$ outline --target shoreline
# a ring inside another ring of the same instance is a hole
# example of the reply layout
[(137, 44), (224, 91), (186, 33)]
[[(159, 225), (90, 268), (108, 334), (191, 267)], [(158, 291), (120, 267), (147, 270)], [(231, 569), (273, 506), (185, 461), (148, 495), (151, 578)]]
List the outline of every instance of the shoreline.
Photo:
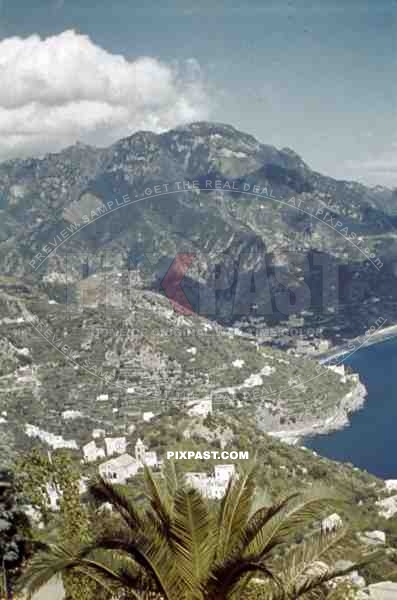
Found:
[(336, 358), (347, 354), (351, 354), (360, 349), (392, 339), (397, 337), (397, 324), (391, 325), (375, 332), (371, 334), (364, 334), (353, 339), (339, 346), (336, 346), (324, 353), (318, 354), (310, 354), (308, 358), (319, 360), (320, 364), (324, 364)]
[[(302, 445), (305, 439), (329, 434), (329, 433), (343, 429), (350, 425), (350, 421), (349, 416), (363, 407), (366, 401), (367, 395), (367, 390), (364, 384), (359, 380), (355, 387), (349, 392), (345, 396), (333, 414), (323, 421), (303, 422), (300, 426), (286, 429), (264, 431), (266, 434), (276, 438), (290, 445)], [(321, 364), (325, 364), (336, 358), (341, 357), (347, 354), (351, 355), (362, 348), (381, 343), (397, 337), (397, 324), (384, 328), (374, 333), (361, 336), (354, 339), (321, 355), (313, 355), (309, 358), (313, 360), (317, 359)], [(339, 362), (343, 363), (343, 359)]]
[(302, 445), (304, 439), (310, 437), (327, 434), (344, 428), (350, 425), (349, 415), (361, 409), (365, 403), (367, 395), (367, 389), (363, 383), (359, 381), (354, 388), (343, 397), (342, 401), (333, 415), (329, 416), (325, 421), (317, 421), (295, 428), (271, 431), (264, 431), (266, 434), (276, 438), (290, 445)]

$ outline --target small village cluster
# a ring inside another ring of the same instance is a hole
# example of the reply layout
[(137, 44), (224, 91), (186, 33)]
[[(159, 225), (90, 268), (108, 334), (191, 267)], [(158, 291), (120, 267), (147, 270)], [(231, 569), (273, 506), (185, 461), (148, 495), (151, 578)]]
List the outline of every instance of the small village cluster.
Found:
[[(104, 457), (109, 459), (99, 464), (98, 471), (101, 476), (112, 483), (124, 484), (133, 477), (146, 465), (158, 472), (161, 468), (163, 461), (157, 457), (157, 452), (148, 450), (142, 439), (138, 438), (134, 448), (134, 457), (126, 452), (128, 444), (126, 437), (109, 438), (100, 436), (105, 432), (101, 430), (94, 430), (92, 435), (97, 437), (82, 448), (84, 457), (83, 463), (95, 462)], [(235, 466), (231, 464), (221, 464), (215, 466), (213, 474), (209, 475), (205, 472), (186, 472), (185, 476), (187, 484), (195, 488), (204, 496), (211, 499), (221, 499), (225, 493), (230, 480), (236, 473)], [(57, 511), (59, 506), (59, 492), (52, 486), (48, 486), (47, 491), (51, 508)], [(83, 477), (80, 482), (80, 492), (83, 493), (87, 490), (86, 481)], [(97, 446), (97, 439), (101, 439)], [(103, 442), (103, 448), (100, 442)]]
[(117, 438), (104, 438), (105, 451), (102, 447), (97, 446), (95, 440), (92, 441), (83, 447), (84, 460), (87, 462), (93, 462), (105, 456), (113, 457), (99, 465), (99, 474), (103, 477), (115, 483), (119, 483), (124, 484), (131, 476), (132, 478), (145, 464), (155, 470), (161, 467), (162, 462), (157, 456), (156, 451), (148, 451), (146, 446), (139, 437), (136, 443), (134, 457), (127, 453), (127, 441), (125, 437), (119, 437)]
[[(157, 471), (162, 467), (162, 460), (158, 459), (156, 451), (149, 451), (143, 441), (138, 437), (134, 450), (134, 456), (127, 453), (127, 441), (125, 437), (111, 438), (104, 437), (103, 441), (104, 447), (98, 446), (94, 439), (83, 447), (84, 462), (94, 462), (106, 456), (110, 458), (100, 464), (98, 470), (100, 475), (113, 483), (125, 484), (130, 478), (134, 476), (146, 465)], [(216, 499), (222, 498), (230, 480), (235, 474), (235, 466), (231, 464), (215, 465), (214, 475), (209, 475), (205, 472), (186, 472), (186, 482), (197, 489), (207, 498)], [(94, 430), (95, 435), (101, 434), (101, 430)]]
[[(82, 464), (98, 463), (98, 473), (104, 478), (115, 484), (124, 484), (138, 473), (145, 465), (160, 473), (163, 462), (154, 450), (149, 450), (142, 439), (138, 438), (135, 444), (133, 453), (128, 453), (129, 442), (126, 436), (112, 437), (107, 437), (105, 429), (92, 429), (92, 439), (81, 448), (82, 458)], [(220, 464), (215, 466), (213, 473), (201, 472), (186, 472), (186, 483), (199, 490), (202, 495), (211, 499), (221, 499), (225, 493), (229, 482), (236, 472), (234, 464)], [(66, 440), (60, 435), (56, 435), (42, 430), (35, 426), (27, 424), (24, 430), (29, 437), (38, 437), (54, 449), (62, 448), (79, 449), (75, 440)], [(205, 398), (200, 400), (188, 402), (186, 408), (189, 416), (204, 418), (213, 412), (213, 403), (211, 398)], [(59, 492), (53, 487), (49, 486), (47, 491), (51, 508), (57, 511), (59, 504)], [(79, 411), (67, 410), (62, 413), (63, 419), (68, 420), (82, 416)], [(142, 420), (146, 422), (151, 421), (156, 415), (151, 412), (146, 412), (141, 415)], [(84, 493), (86, 489), (86, 480), (83, 476), (80, 482), (80, 492)], [(131, 425), (127, 432), (133, 433), (136, 425)], [(105, 394), (99, 397), (104, 400), (109, 398)]]

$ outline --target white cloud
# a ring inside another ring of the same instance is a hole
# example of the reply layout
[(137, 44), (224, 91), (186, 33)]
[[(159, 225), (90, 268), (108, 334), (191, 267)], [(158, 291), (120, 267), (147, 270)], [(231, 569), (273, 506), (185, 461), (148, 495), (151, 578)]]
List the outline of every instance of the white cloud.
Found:
[(209, 101), (198, 63), (193, 58), (182, 64), (169, 65), (151, 57), (142, 57), (128, 61), (124, 56), (113, 54), (98, 46), (87, 36), (69, 30), (57, 35), (43, 39), (35, 34), (26, 38), (12, 37), (0, 41), (0, 159), (37, 154), (58, 150), (78, 140), (91, 144), (106, 145), (139, 129), (161, 131), (182, 123), (208, 117)]

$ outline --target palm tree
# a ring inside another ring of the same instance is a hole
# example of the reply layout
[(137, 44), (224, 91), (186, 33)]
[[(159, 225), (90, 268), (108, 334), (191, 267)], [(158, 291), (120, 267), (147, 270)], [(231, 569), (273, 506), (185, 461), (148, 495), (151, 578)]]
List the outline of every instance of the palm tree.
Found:
[[(255, 490), (255, 469), (232, 479), (221, 502), (207, 501), (197, 490), (187, 487), (177, 476), (173, 464), (167, 464), (162, 481), (157, 480), (147, 467), (143, 473), (147, 503), (141, 508), (131, 500), (124, 486), (116, 486), (103, 479), (97, 480), (91, 487), (92, 495), (101, 502), (110, 503), (115, 516), (110, 530), (97, 533), (93, 543), (76, 548), (52, 545), (34, 557), (21, 583), (31, 595), (58, 573), (73, 572), (88, 576), (108, 589), (109, 597), (162, 600), (232, 600), (264, 597), (268, 600), (291, 600), (323, 590), (325, 585), (335, 577), (345, 575), (361, 566), (357, 565), (338, 571), (324, 563), (347, 536), (345, 528), (326, 535), (314, 530), (302, 540), (304, 528), (316, 522), (330, 502), (322, 494), (306, 497), (295, 493), (273, 504), (253, 510)], [(375, 557), (365, 557), (363, 564)], [(298, 535), (302, 541), (297, 543)]]

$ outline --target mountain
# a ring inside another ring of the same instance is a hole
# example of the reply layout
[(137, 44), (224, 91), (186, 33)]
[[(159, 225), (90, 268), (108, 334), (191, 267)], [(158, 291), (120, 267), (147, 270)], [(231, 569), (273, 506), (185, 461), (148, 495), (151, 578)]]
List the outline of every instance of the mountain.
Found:
[[(279, 323), (313, 329), (318, 336), (338, 343), (368, 329), (380, 315), (391, 324), (395, 319), (395, 257), (393, 195), (388, 189), (335, 180), (315, 172), (291, 149), (278, 150), (228, 125), (200, 122), (159, 134), (141, 131), (102, 150), (79, 144), (40, 159), (14, 160), (0, 164), (0, 304), (1, 308), (0, 401), (6, 446), (25, 447), (27, 425), (72, 438), (81, 446), (93, 426), (125, 432), (130, 418), (144, 410), (162, 411), (209, 397), (221, 410), (241, 409), (247, 417), (259, 420), (264, 431), (309, 430), (322, 422), (344, 422), (347, 413), (363, 400), (355, 379), (323, 368), (320, 376), (316, 362), (260, 345), (262, 329)], [(351, 232), (378, 256), (372, 260), (348, 239)], [(61, 414), (69, 409), (80, 412), (76, 419), (66, 422)], [(329, 217), (341, 223), (330, 228)]]
[[(161, 292), (161, 283), (177, 254), (195, 254), (182, 285), (190, 305), (201, 314), (230, 325), (242, 319), (264, 323), (287, 322), (290, 315), (305, 311), (304, 323), (308, 327), (324, 327), (323, 335), (335, 341), (362, 333), (381, 315), (389, 322), (395, 322), (395, 259), (396, 255), (394, 194), (384, 187), (368, 188), (358, 183), (336, 180), (313, 171), (293, 150), (266, 145), (228, 125), (199, 122), (163, 133), (139, 132), (102, 150), (79, 144), (41, 159), (13, 160), (0, 164), (0, 255), (3, 275), (14, 276), (39, 286), (58, 301), (65, 301), (66, 287), (70, 298), (82, 278), (110, 269), (135, 274), (136, 285)], [(327, 282), (320, 269), (335, 273)], [(299, 300), (291, 302), (287, 286)]]
[[(83, 445), (93, 440), (95, 429), (108, 436), (124, 436), (130, 452), (139, 436), (163, 459), (168, 449), (226, 449), (248, 451), (258, 462), (258, 489), (270, 498), (295, 490), (307, 491), (321, 482), (346, 503), (340, 513), (355, 531), (385, 530), (389, 547), (396, 543), (396, 518), (384, 518), (375, 502), (391, 494), (382, 481), (347, 464), (336, 464), (302, 447), (292, 447), (276, 439), (302, 438), (306, 433), (342, 426), (363, 400), (364, 391), (355, 374), (320, 366), (317, 360), (263, 345), (262, 329), (280, 324), (317, 330), (316, 336), (338, 343), (366, 330), (380, 316), (394, 322), (395, 213), (393, 192), (384, 188), (370, 189), (356, 183), (335, 180), (313, 171), (293, 150), (266, 145), (226, 124), (195, 123), (159, 135), (142, 131), (101, 150), (80, 144), (40, 159), (14, 160), (0, 164), (0, 461), (10, 464), (33, 446), (46, 450), (67, 446), (86, 477), (98, 470), (98, 463), (81, 464)], [(383, 266), (368, 257), (340, 231), (345, 227), (363, 240)], [(179, 466), (182, 470), (209, 471), (216, 459), (204, 465), (199, 459)], [(393, 566), (391, 557), (383, 572), (366, 571), (367, 582), (387, 577)], [(213, 405), (210, 417), (194, 416), (194, 409), (204, 401)], [(350, 559), (360, 550), (362, 542), (355, 536), (345, 553)], [(329, 217), (342, 224), (330, 228)], [(290, 295), (305, 302), (294, 304)]]

